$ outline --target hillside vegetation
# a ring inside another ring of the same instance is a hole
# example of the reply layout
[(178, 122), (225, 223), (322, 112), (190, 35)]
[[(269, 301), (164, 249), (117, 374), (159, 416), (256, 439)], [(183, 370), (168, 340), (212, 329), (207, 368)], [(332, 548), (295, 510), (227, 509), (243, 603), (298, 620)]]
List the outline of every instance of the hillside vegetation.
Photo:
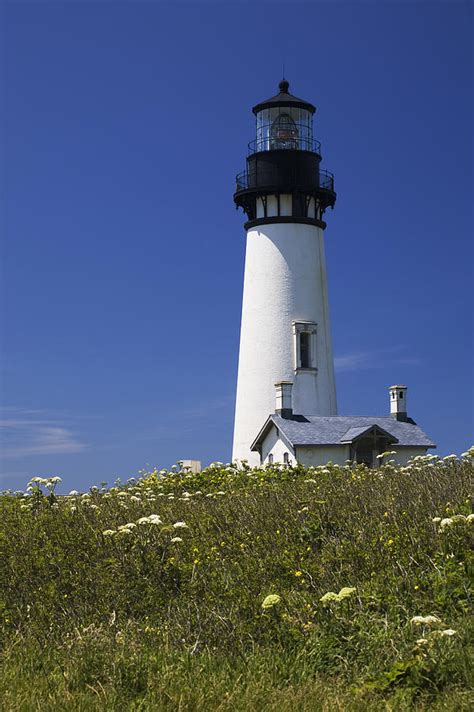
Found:
[(473, 564), (471, 549), (474, 516), (469, 512), (474, 449), (460, 458), (416, 458), (408, 467), (396, 468), (389, 460), (376, 471), (360, 466), (238, 468), (216, 462), (200, 474), (157, 471), (112, 488), (93, 488), (86, 494), (55, 495), (56, 479), (31, 481), (28, 495), (5, 493), (0, 498), (0, 697), (2, 710), (322, 710), (470, 710), (473, 625), (469, 606)]

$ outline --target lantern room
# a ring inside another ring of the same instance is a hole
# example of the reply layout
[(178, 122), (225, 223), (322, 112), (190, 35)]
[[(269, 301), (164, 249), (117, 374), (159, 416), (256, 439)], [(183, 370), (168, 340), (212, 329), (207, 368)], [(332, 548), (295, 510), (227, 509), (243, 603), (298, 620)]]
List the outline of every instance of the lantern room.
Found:
[(314, 150), (313, 139), (313, 115), (316, 109), (313, 105), (294, 96), (289, 93), (289, 83), (283, 79), (279, 84), (279, 94), (253, 107), (253, 112), (256, 117), (256, 137), (254, 150), (258, 152), (272, 150)]

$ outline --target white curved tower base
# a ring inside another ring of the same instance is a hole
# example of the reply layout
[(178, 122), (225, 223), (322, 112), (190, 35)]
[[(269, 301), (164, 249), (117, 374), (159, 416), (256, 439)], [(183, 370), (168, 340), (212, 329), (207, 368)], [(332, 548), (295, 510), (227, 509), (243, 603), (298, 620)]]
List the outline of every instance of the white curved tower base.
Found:
[[(250, 451), (250, 446), (269, 415), (275, 411), (275, 383), (279, 381), (293, 381), (293, 413), (306, 415), (337, 415), (334, 369), (329, 317), (323, 230), (313, 224), (276, 222), (248, 229), (247, 240), (235, 420), (233, 451), (233, 460), (247, 460), (252, 465), (259, 465), (259, 454)], [(311, 332), (305, 341), (310, 352), (302, 362), (300, 331)]]

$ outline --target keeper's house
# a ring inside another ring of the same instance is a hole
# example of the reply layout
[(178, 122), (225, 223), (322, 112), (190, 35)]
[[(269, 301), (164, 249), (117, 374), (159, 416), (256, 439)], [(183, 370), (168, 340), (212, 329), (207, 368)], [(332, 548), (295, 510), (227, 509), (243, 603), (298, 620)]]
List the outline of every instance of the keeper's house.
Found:
[(407, 416), (406, 401), (407, 386), (400, 385), (390, 386), (390, 416), (317, 416), (292, 414), (292, 382), (278, 382), (276, 386), (276, 409), (274, 414), (270, 415), (251, 446), (253, 452), (259, 453), (261, 464), (281, 463), (317, 466), (331, 462), (341, 465), (350, 460), (376, 468), (380, 461), (377, 456), (388, 451), (396, 451), (392, 458), (397, 464), (404, 465), (410, 459), (418, 455), (425, 455), (428, 449), (437, 447), (417, 424)]

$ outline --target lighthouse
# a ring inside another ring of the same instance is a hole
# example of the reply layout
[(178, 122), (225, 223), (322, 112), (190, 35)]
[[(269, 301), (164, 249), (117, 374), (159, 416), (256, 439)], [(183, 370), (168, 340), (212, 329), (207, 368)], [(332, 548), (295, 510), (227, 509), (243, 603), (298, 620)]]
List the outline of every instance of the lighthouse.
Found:
[(233, 460), (246, 460), (252, 465), (259, 465), (259, 455), (250, 449), (260, 428), (275, 407), (275, 384), (281, 394), (281, 409), (285, 410), (285, 395), (291, 387), (293, 414), (309, 413), (316, 416), (335, 416), (337, 411), (333, 355), (329, 315), (324, 238), (325, 222), (323, 218), (328, 207), (333, 207), (336, 199), (333, 174), (321, 169), (321, 145), (313, 136), (314, 105), (291, 94), (287, 80), (282, 80), (276, 95), (254, 106), (252, 110), (256, 118), (256, 137), (250, 142), (245, 171), (237, 176), (234, 201), (246, 214), (246, 251), (233, 448)]

